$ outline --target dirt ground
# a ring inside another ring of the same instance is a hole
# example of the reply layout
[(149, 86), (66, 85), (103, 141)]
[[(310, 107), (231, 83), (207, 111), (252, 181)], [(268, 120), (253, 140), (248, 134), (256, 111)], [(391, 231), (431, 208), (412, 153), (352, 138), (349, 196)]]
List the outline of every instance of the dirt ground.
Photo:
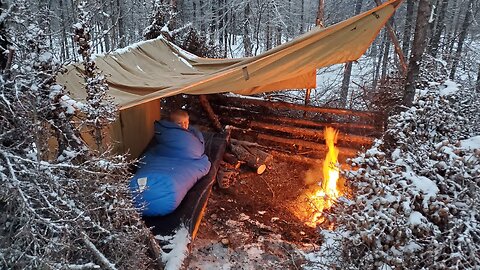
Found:
[(296, 201), (307, 189), (304, 179), (308, 166), (301, 164), (294, 164), (281, 161), (276, 161), (271, 169), (260, 175), (245, 171), (240, 174), (234, 185), (227, 189), (221, 189), (216, 185), (213, 190), (207, 208), (206, 214), (200, 228), (198, 237), (208, 237), (219, 238), (228, 237), (232, 246), (249, 243), (252, 239), (239, 239), (227, 234), (230, 226), (229, 221), (243, 221), (245, 225), (252, 233), (250, 237), (254, 239), (265, 234), (280, 234), (284, 240), (296, 243), (309, 243), (316, 242), (318, 234), (315, 229), (307, 226), (292, 213), (291, 207)]
[[(233, 264), (227, 269), (249, 269), (244, 261), (248, 256), (238, 256), (240, 250), (247, 255), (252, 255), (253, 250), (261, 250), (261, 258), (254, 269), (278, 269), (282, 267), (286, 269), (298, 269), (303, 259), (302, 255), (298, 253), (298, 249), (315, 247), (319, 242), (319, 235), (317, 230), (308, 226), (294, 214), (292, 207), (298, 203), (298, 198), (307, 191), (308, 187), (305, 183), (305, 175), (311, 166), (278, 160), (266, 171), (261, 175), (257, 175), (244, 168), (235, 183), (227, 189), (220, 189), (216, 184), (209, 199), (205, 215), (200, 226), (196, 239), (193, 243), (192, 254), (190, 260), (195, 262), (195, 257), (204, 257), (217, 249), (216, 253), (221, 254), (221, 249), (226, 254), (233, 256), (226, 260)], [(211, 269), (197, 265), (188, 269)], [(248, 264), (250, 265), (255, 258), (250, 258)], [(218, 260), (216, 256), (212, 261)]]

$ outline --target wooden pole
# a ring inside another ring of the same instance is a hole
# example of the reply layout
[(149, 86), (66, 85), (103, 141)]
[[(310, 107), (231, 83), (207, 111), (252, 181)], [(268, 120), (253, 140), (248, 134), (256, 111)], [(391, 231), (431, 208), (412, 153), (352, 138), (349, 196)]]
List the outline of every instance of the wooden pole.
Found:
[[(386, 24), (387, 31), (390, 38), (394, 45), (395, 51), (399, 58), (401, 75), (405, 77), (407, 73), (407, 66), (404, 54), (394, 30), (389, 21)], [(377, 5), (378, 6), (382, 4), (380, 0), (375, 0), (375, 1)]]
[(207, 114), (209, 118), (212, 122), (213, 126), (217, 131), (221, 131), (223, 130), (222, 125), (219, 120), (218, 117), (213, 110), (206, 96), (207, 95), (200, 95), (199, 97), (200, 103), (202, 107)]

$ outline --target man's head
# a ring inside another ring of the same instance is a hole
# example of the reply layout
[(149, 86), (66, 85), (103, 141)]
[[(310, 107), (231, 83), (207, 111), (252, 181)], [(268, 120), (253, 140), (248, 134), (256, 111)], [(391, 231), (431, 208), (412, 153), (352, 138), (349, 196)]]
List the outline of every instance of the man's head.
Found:
[(188, 129), (189, 125), (189, 116), (187, 112), (183, 110), (175, 110), (177, 111), (173, 111), (170, 115), (170, 121), (171, 121), (177, 124), (181, 127), (185, 129)]

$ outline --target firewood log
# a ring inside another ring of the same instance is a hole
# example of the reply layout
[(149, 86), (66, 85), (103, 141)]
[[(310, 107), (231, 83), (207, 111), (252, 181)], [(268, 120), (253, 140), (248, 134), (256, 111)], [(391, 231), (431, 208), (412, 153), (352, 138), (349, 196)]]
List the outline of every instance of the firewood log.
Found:
[(245, 144), (241, 144), (237, 142), (238, 143), (231, 143), (230, 147), (233, 153), (237, 156), (239, 160), (243, 161), (250, 167), (256, 170), (257, 174), (261, 174), (265, 171), (267, 167), (267, 163), (271, 163), (273, 159), (271, 155), (261, 150), (250, 147)]

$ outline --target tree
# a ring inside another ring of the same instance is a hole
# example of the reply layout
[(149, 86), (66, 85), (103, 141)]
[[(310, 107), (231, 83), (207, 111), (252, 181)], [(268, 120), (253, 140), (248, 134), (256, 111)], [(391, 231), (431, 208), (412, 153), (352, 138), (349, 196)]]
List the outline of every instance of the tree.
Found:
[(403, 38), (402, 47), (404, 55), (407, 56), (409, 55), (410, 43), (411, 43), (410, 39), (411, 35), (414, 10), (415, 1), (413, 0), (407, 0), (406, 4), (407, 6), (405, 21), (404, 28)]
[(467, 33), (468, 28), (471, 23), (471, 21), (473, 6), (474, 0), (469, 0), (467, 7), (466, 14), (463, 21), (459, 36), (457, 48), (452, 62), (450, 74), (450, 79), (454, 79), (458, 63), (460, 60), (463, 46), (468, 32)]
[(420, 69), (420, 65), (422, 58), (427, 42), (427, 32), (431, 7), (429, 0), (419, 0), (419, 3), (417, 13), (415, 32), (414, 37), (407, 75), (405, 83), (405, 90), (403, 98), (403, 104), (407, 106), (411, 105), (414, 99), (415, 91), (415, 84), (418, 78), (419, 73)]
[(438, 50), (441, 35), (445, 29), (445, 20), (444, 22), (446, 12), (448, 7), (449, 0), (443, 0), (440, 2), (439, 13), (436, 22), (436, 27), (431, 40), (430, 39), (429, 48), (429, 54), (430, 54), (434, 57), (436, 57)]
[(105, 151), (101, 154), (90, 152), (80, 140), (61, 149), (56, 147), (71, 130), (76, 130), (78, 126), (69, 116), (86, 106), (69, 98), (66, 90), (55, 82), (55, 73), (60, 67), (49, 49), (45, 26), (49, 21), (40, 24), (34, 19), (32, 6), (26, 1), (15, 1), (14, 11), (6, 17), (7, 32), (16, 52), (11, 72), (2, 76), (0, 110), (0, 216), (2, 226), (0, 233), (0, 269), (87, 269), (94, 268), (111, 269), (126, 268), (146, 269), (151, 261), (146, 255), (145, 241), (149, 234), (148, 229), (141, 223), (129, 197), (126, 182), (129, 176), (128, 168), (130, 164), (123, 155), (111, 155)]
[[(350, 81), (350, 79), (352, 71), (352, 62), (349, 62), (345, 64), (344, 72), (344, 76), (342, 82), (340, 93), (340, 98), (339, 107), (341, 108), (345, 108), (347, 104), (347, 100)], [(354, 15), (356, 15), (360, 13), (362, 6), (362, 0), (356, 0), (355, 5), (354, 11)]]

